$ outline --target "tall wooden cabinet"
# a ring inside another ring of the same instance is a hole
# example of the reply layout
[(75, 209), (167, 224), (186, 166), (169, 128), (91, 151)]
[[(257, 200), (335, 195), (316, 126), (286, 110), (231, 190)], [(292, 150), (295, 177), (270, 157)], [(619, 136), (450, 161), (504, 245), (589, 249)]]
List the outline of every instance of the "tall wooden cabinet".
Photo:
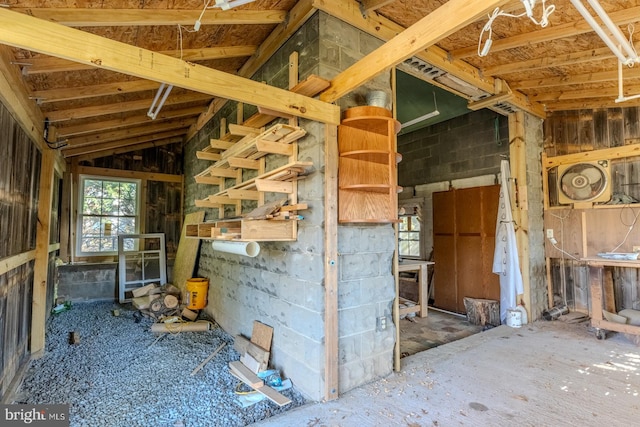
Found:
[(436, 307), (459, 313), (465, 313), (463, 297), (481, 298), (500, 300), (499, 277), (492, 272), (493, 257), (495, 245), (495, 229), (500, 186), (490, 186), (461, 189), (433, 193), (433, 221), (435, 270), (434, 279), (434, 303)]
[(339, 195), (338, 206), (340, 223), (380, 223), (397, 221), (397, 193), (402, 190), (397, 184), (397, 164), (401, 158), (397, 152), (395, 134), (400, 130), (400, 123), (393, 118), (390, 111), (380, 107), (362, 106), (346, 110), (345, 117), (338, 129), (339, 161)]

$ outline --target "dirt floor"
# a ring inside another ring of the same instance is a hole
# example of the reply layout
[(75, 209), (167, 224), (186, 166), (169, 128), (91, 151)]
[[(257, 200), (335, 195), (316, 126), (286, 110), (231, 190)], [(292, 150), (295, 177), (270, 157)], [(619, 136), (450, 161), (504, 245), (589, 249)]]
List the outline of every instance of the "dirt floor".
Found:
[(559, 321), (549, 322), (541, 321), (518, 328), (502, 326), (410, 356), (403, 358), (401, 372), (344, 394), (336, 401), (306, 405), (256, 424), (260, 426), (359, 426), (602, 426), (636, 426), (640, 417), (640, 349), (622, 334), (610, 334), (606, 340), (598, 341), (587, 323), (570, 324)]

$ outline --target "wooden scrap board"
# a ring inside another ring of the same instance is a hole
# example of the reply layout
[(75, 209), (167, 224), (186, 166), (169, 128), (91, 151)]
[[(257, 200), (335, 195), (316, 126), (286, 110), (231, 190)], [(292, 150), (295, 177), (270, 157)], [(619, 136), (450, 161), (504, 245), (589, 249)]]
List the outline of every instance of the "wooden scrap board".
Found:
[(177, 250), (173, 271), (173, 284), (183, 292), (187, 280), (193, 277), (197, 253), (199, 247), (200, 241), (196, 239), (186, 239), (187, 229), (187, 224), (201, 223), (204, 219), (205, 211), (198, 211), (186, 215), (184, 220), (180, 239)]
[(270, 351), (273, 335), (273, 328), (258, 321), (254, 321), (252, 334), (251, 339), (251, 343), (255, 344), (266, 351)]

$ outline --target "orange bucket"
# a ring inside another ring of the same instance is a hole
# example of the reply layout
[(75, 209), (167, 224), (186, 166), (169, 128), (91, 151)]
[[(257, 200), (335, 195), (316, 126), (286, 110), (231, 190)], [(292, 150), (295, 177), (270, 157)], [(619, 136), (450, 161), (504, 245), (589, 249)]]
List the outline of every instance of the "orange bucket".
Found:
[(187, 305), (187, 308), (191, 310), (199, 310), (205, 308), (207, 304), (207, 299), (209, 283), (209, 278), (192, 278), (187, 280), (185, 290), (185, 296), (184, 301)]

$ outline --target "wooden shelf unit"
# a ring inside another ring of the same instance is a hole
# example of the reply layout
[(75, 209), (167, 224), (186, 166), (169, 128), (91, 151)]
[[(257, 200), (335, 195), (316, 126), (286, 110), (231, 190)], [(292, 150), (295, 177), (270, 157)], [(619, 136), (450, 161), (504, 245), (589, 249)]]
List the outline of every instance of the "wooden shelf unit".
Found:
[(208, 240), (261, 241), (295, 241), (297, 238), (297, 220), (252, 220), (238, 218), (240, 219), (233, 219), (186, 225), (186, 237)]
[(393, 118), (390, 111), (379, 107), (366, 106), (351, 108), (345, 112), (345, 117), (338, 129), (339, 161), (339, 223), (388, 223), (397, 221), (397, 193), (403, 190), (397, 184), (397, 164), (402, 158), (396, 151), (396, 143), (395, 134), (400, 130), (400, 123)]

